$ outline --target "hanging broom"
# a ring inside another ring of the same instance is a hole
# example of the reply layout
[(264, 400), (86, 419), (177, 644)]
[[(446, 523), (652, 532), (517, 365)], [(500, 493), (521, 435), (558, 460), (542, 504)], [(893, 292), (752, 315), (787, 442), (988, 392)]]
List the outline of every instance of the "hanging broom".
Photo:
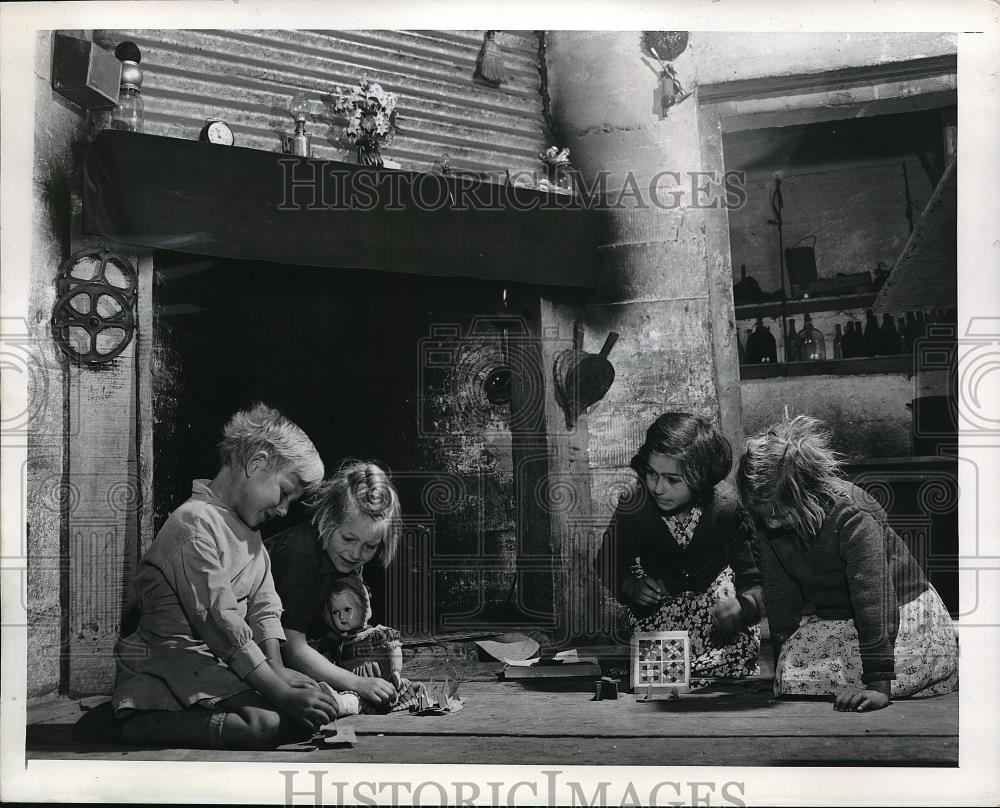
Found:
[(502, 52), (495, 39), (496, 31), (486, 31), (483, 44), (478, 57), (475, 75), (492, 84), (497, 85), (509, 79), (503, 63)]

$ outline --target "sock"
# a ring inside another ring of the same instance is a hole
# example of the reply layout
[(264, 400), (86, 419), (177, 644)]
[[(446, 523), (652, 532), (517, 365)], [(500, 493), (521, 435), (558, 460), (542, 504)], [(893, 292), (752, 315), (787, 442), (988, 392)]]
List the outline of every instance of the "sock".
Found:
[(353, 715), (357, 715), (361, 713), (361, 701), (359, 697), (356, 693), (346, 691), (338, 693), (334, 692), (332, 696), (336, 706), (337, 712), (337, 717), (341, 717)]

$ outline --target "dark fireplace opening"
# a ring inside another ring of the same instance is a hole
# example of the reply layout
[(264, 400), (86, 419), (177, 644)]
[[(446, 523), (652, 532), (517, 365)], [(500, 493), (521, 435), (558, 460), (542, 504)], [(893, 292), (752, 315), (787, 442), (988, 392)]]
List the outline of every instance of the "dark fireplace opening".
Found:
[[(419, 636), (482, 630), (487, 627), (551, 623), (555, 613), (551, 569), (539, 564), (533, 547), (531, 564), (518, 566), (525, 545), (518, 539), (518, 482), (512, 448), (511, 333), (522, 343), (529, 328), (524, 318), (512, 313), (511, 298), (537, 300), (537, 290), (466, 278), (442, 278), (361, 270), (336, 270), (204, 257), (160, 251), (154, 257), (154, 490), (155, 528), (189, 495), (191, 479), (213, 475), (218, 465), (216, 446), (225, 420), (236, 410), (259, 399), (279, 409), (309, 433), (331, 474), (345, 457), (372, 459), (390, 469), (403, 503), (404, 527), (397, 558), (386, 570), (374, 562), (365, 567), (377, 620)], [(265, 537), (309, 517), (298, 505), (286, 518), (265, 525)]]

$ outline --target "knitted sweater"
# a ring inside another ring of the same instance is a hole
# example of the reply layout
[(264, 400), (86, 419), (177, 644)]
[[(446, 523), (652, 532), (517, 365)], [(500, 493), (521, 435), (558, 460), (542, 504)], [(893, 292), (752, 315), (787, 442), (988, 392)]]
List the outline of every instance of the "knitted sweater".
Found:
[(722, 483), (700, 502), (702, 514), (689, 545), (681, 548), (663, 520), (663, 515), (643, 485), (621, 498), (595, 562), (595, 571), (614, 595), (639, 618), (656, 612), (657, 606), (643, 607), (629, 601), (622, 589), (623, 582), (630, 576), (634, 559), (638, 557), (647, 576), (662, 581), (669, 594), (706, 590), (727, 565), (733, 569), (737, 596), (743, 607), (746, 622), (752, 625), (758, 621), (762, 604), (760, 590), (762, 579), (751, 546), (751, 524), (731, 485)]
[(825, 509), (826, 516), (818, 536), (812, 540), (803, 540), (791, 530), (768, 530), (760, 536), (761, 564), (765, 579), (766, 606), (771, 634), (777, 648), (798, 627), (805, 603), (812, 604), (818, 617), (829, 619), (853, 619), (858, 633), (864, 682), (894, 679), (894, 646), (899, 624), (899, 606), (914, 599), (927, 589), (928, 584), (924, 574), (904, 543), (888, 524), (884, 510), (863, 490), (846, 481), (839, 481), (834, 495)]

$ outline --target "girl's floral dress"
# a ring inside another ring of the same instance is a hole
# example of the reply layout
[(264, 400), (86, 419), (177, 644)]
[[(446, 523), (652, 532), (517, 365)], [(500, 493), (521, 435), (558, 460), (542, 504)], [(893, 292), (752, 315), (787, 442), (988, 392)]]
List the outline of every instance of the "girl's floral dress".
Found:
[[(726, 566), (705, 590), (685, 592), (665, 596), (656, 612), (646, 618), (638, 618), (629, 612), (629, 625), (631, 632), (686, 630), (690, 635), (691, 677), (740, 678), (756, 675), (759, 671), (760, 625), (742, 628), (728, 643), (720, 644), (713, 635), (712, 611), (716, 605), (736, 596), (733, 568)], [(663, 520), (673, 537), (681, 547), (686, 547), (691, 541), (702, 514), (702, 509), (696, 505), (684, 517), (662, 516)], [(640, 558), (635, 558), (631, 572), (640, 577), (644, 575)]]

